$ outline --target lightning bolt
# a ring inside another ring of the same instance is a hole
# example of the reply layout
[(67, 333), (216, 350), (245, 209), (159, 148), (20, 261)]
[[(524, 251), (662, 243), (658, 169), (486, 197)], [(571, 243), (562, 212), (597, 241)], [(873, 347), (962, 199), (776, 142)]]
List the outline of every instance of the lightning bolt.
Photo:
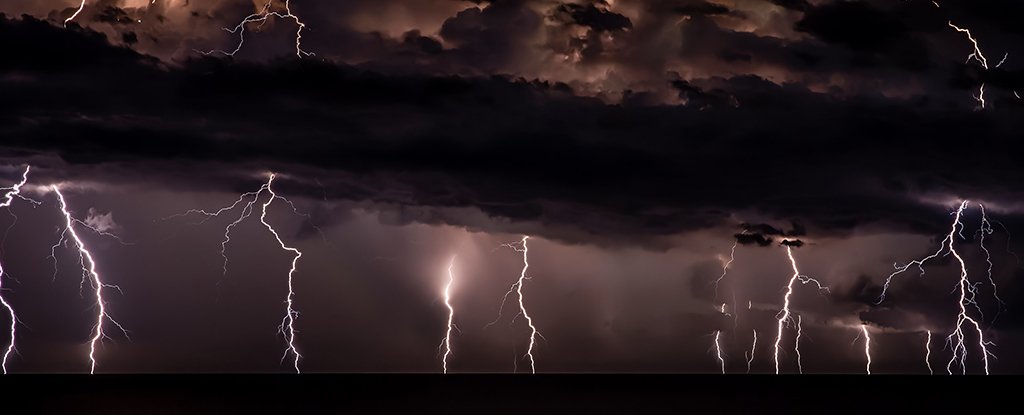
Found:
[[(3, 278), (5, 274), (2, 262), (0, 262), (0, 303), (8, 313), (10, 318), (9, 335), (9, 342), (5, 349), (0, 367), (5, 375), (8, 373), (7, 368), (7, 363), (11, 354), (15, 351), (16, 332), (18, 321), (14, 308), (7, 302), (3, 295)], [(0, 190), (5, 191), (2, 202), (0, 202), (0, 208), (10, 207), (13, 202), (14, 198), (20, 196), (20, 188), (26, 184), (28, 175), (30, 170), (30, 166), (26, 166), (21, 181), (8, 188), (0, 188)]]
[(798, 373), (802, 374), (802, 357), (799, 346), (802, 335), (802, 316), (798, 315), (797, 318), (797, 332), (794, 344), (794, 348), (797, 358), (798, 369)]
[[(274, 227), (267, 220), (267, 211), (274, 201), (280, 200), (289, 205), (294, 213), (308, 218), (308, 216), (299, 212), (292, 201), (276, 193), (272, 188), (272, 184), (277, 177), (275, 173), (270, 173), (267, 181), (255, 191), (243, 193), (231, 204), (214, 211), (208, 211), (200, 209), (191, 209), (183, 213), (167, 217), (162, 220), (180, 217), (184, 217), (195, 214), (203, 216), (201, 220), (194, 224), (198, 225), (242, 206), (239, 216), (225, 227), (224, 239), (222, 240), (220, 253), (223, 259), (223, 272), (226, 276), (228, 259), (226, 252), (227, 245), (231, 240), (231, 230), (253, 214), (258, 202), (260, 206), (260, 223), (268, 230), (282, 250), (292, 253), (293, 257), (287, 278), (287, 294), (285, 298), (286, 311), (278, 330), (285, 338), (287, 345), (281, 359), (282, 363), (289, 355), (293, 356), (292, 366), (297, 373), (301, 373), (299, 362), (302, 357), (295, 344), (296, 335), (295, 322), (299, 314), (294, 307), (294, 274), (297, 268), (298, 261), (302, 255), (301, 251), (296, 248), (286, 245)], [(264, 192), (269, 193), (269, 197), (263, 204), (259, 202)]]
[(991, 254), (989, 250), (985, 245), (985, 238), (986, 234), (991, 235), (994, 231), (988, 218), (983, 204), (979, 204), (981, 215), (981, 224), (977, 233), (980, 235), (979, 241), (979, 245), (984, 252), (987, 265), (987, 277), (993, 289), (993, 296), (1002, 307), (1006, 303), (999, 297), (998, 290), (998, 286), (994, 280), (992, 272), (994, 264), (991, 259)]
[[(786, 245), (787, 255), (793, 270), (793, 274), (789, 280), (785, 294), (783, 298), (783, 307), (778, 316), (777, 335), (774, 344), (774, 358), (776, 375), (780, 373), (780, 369), (779, 356), (784, 329), (792, 320), (790, 305), (790, 299), (794, 290), (795, 283), (799, 281), (803, 284), (815, 283), (820, 291), (827, 291), (828, 289), (815, 279), (800, 274), (797, 264), (792, 252), (792, 247)], [(798, 367), (802, 374), (802, 366), (800, 362), (799, 340), (802, 332), (802, 320), (800, 316), (797, 316), (797, 333), (795, 350), (798, 358)]]
[(55, 247), (61, 244), (69, 236), (74, 243), (78, 251), (84, 279), (88, 278), (93, 289), (97, 311), (96, 318), (89, 344), (90, 375), (94, 373), (97, 363), (95, 355), (96, 351), (96, 346), (102, 339), (110, 337), (104, 332), (104, 322), (108, 321), (116, 326), (127, 337), (127, 331), (107, 313), (107, 303), (103, 296), (105, 288), (120, 290), (119, 286), (104, 283), (96, 268), (96, 262), (75, 229), (75, 224), (83, 224), (83, 222), (73, 217), (68, 209), (65, 197), (60, 190), (59, 186), (55, 185), (50, 187), (58, 197), (60, 210), (65, 220), (65, 226), (60, 240)]
[(931, 350), (932, 332), (929, 330), (926, 331), (927, 335), (925, 348), (926, 352), (925, 357), (925, 362), (930, 374), (934, 374), (932, 367), (930, 363)]
[(715, 291), (715, 297), (717, 300), (718, 294), (718, 289), (721, 282), (726, 276), (728, 272), (729, 268), (735, 259), (735, 252), (737, 247), (739, 243), (737, 239), (734, 243), (730, 251), (730, 255), (728, 261), (723, 261), (723, 267), (721, 275), (714, 281)]
[(246, 25), (252, 23), (259, 23), (259, 28), (262, 28), (271, 17), (293, 20), (297, 25), (295, 46), (296, 50), (296, 56), (300, 58), (315, 55), (302, 49), (302, 33), (306, 26), (299, 17), (293, 14), (290, 7), (290, 0), (284, 0), (283, 12), (279, 10), (271, 10), (275, 0), (268, 0), (261, 10), (246, 17), (242, 20), (233, 28), (222, 28), (227, 32), (238, 35), (238, 42), (234, 50), (230, 51), (221, 50), (199, 51), (197, 52), (207, 55), (218, 53), (227, 56), (233, 56), (241, 50), (245, 42)]
[[(968, 56), (965, 62), (970, 62), (972, 59), (978, 62), (987, 71), (989, 68), (988, 60), (984, 55), (977, 40), (968, 29), (959, 27), (951, 21), (947, 21), (948, 26), (959, 32), (964, 33), (973, 46), (973, 51)], [(982, 110), (986, 107), (985, 94), (985, 84), (981, 83), (978, 94), (973, 96), (977, 102)], [(997, 68), (1003, 64), (1009, 55), (1004, 53), (1004, 57), (994, 66)]]
[(453, 268), (456, 257), (452, 256), (447, 269), (448, 281), (444, 290), (444, 301), (448, 311), (447, 329), (441, 347), (445, 349), (442, 361), (443, 365), (443, 373), (448, 373), (448, 358), (451, 353), (451, 337), (454, 326), (453, 317), (454, 319), (454, 309), (450, 301), (451, 299), (451, 289), (454, 282)]
[(753, 339), (748, 360), (747, 361), (747, 373), (750, 373), (752, 363), (754, 359), (754, 354), (756, 349), (757, 339), (757, 329), (752, 330), (753, 334)]
[(872, 359), (870, 347), (871, 340), (867, 325), (863, 324), (861, 326), (862, 333), (864, 337), (864, 351), (866, 359), (866, 373), (871, 376), (871, 367)]
[(719, 330), (715, 332), (714, 341), (714, 345), (716, 352), (716, 356), (720, 363), (721, 369), (721, 373), (725, 375), (725, 361), (722, 352), (720, 344), (720, 339), (721, 331)]
[(527, 312), (524, 302), (524, 296), (522, 291), (524, 283), (528, 279), (527, 272), (529, 266), (528, 259), (528, 249), (527, 242), (530, 236), (525, 236), (518, 242), (505, 244), (501, 245), (523, 254), (523, 267), (519, 278), (504, 295), (499, 312), (498, 318), (484, 326), (487, 327), (494, 324), (501, 318), (502, 310), (509, 296), (515, 291), (518, 297), (519, 313), (516, 315), (522, 315), (526, 320), (531, 332), (529, 345), (524, 356), (529, 359), (531, 368), (531, 373), (536, 373), (534, 357), (532, 353), (538, 336), (542, 337), (533, 323), (532, 317)]
[(79, 6), (75, 12), (68, 18), (64, 21), (64, 27), (66, 27), (68, 23), (69, 23), (75, 19), (83, 10), (85, 6), (86, 0), (81, 0), (81, 2)]
[(878, 301), (879, 305), (883, 301), (893, 278), (906, 271), (912, 266), (917, 266), (920, 271), (920, 275), (924, 275), (924, 263), (940, 256), (954, 255), (960, 267), (960, 277), (953, 292), (959, 291), (958, 310), (954, 331), (947, 338), (947, 343), (952, 346), (953, 355), (947, 366), (947, 372), (952, 375), (952, 367), (958, 360), (963, 374), (966, 370), (967, 348), (965, 342), (965, 334), (963, 330), (965, 325), (971, 326), (978, 335), (978, 345), (981, 350), (985, 373), (989, 373), (988, 356), (995, 356), (988, 350), (988, 346), (994, 344), (985, 340), (984, 333), (978, 320), (970, 316), (967, 311), (968, 305), (972, 306), (981, 313), (980, 307), (975, 300), (976, 290), (976, 285), (969, 280), (965, 261), (953, 244), (955, 235), (962, 235), (963, 228), (962, 215), (970, 202), (964, 200), (953, 213), (954, 219), (949, 232), (940, 244), (939, 249), (934, 253), (922, 259), (912, 261), (903, 266), (894, 265), (896, 271), (889, 276), (883, 286), (883, 291)]
[(293, 277), (296, 270), (298, 260), (301, 258), (302, 254), (297, 248), (287, 246), (282, 240), (277, 231), (266, 220), (267, 209), (278, 197), (271, 187), (276, 175), (272, 173), (265, 187), (268, 192), (271, 196), (262, 206), (260, 221), (270, 232), (274, 237), (282, 249), (294, 253), (287, 279), (288, 292), (285, 300), (286, 306), (286, 313), (279, 328), (279, 332), (285, 336), (288, 345), (282, 357), (282, 361), (287, 357), (289, 353), (293, 355), (293, 366), (297, 374), (301, 372), (299, 366), (299, 361), (302, 356), (298, 351), (295, 345), (295, 336), (296, 332), (294, 326), (295, 320), (298, 316), (298, 312), (294, 308), (294, 296)]

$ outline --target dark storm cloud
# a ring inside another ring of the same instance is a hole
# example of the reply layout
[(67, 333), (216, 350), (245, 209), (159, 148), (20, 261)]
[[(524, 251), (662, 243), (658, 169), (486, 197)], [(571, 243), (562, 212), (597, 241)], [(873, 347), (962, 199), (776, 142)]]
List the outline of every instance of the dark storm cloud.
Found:
[[(796, 30), (808, 33), (828, 43), (844, 46), (860, 53), (856, 62), (862, 65), (878, 65), (903, 68), (920, 71), (928, 68), (932, 61), (928, 54), (928, 45), (923, 38), (915, 36), (899, 14), (886, 12), (875, 8), (864, 2), (839, 2), (827, 4), (807, 10), (803, 18), (794, 25)], [(938, 28), (941, 19), (930, 19), (933, 28)]]
[(766, 247), (772, 245), (773, 239), (762, 234), (756, 233), (740, 233), (738, 234), (734, 234), (736, 241), (742, 245), (751, 245), (755, 244), (762, 247)]
[(555, 16), (565, 21), (569, 21), (575, 24), (586, 27), (599, 32), (607, 32), (624, 30), (632, 27), (631, 21), (623, 15), (599, 8), (593, 4), (584, 4), (566, 3), (558, 6), (555, 12)]
[(501, 69), (524, 47), (523, 40), (539, 28), (543, 18), (529, 7), (525, 0), (506, 0), (494, 2), (483, 8), (468, 8), (445, 21), (440, 31), (440, 36), (458, 47), (452, 52), (457, 58), (476, 68), (487, 70)]
[(787, 9), (799, 11), (805, 11), (812, 6), (810, 4), (807, 0), (766, 0), (769, 2), (776, 5)]
[[(1013, 111), (967, 113), (923, 108), (914, 103), (863, 98), (840, 100), (793, 85), (777, 85), (751, 76), (695, 82), (718, 86), (735, 97), (737, 106), (619, 106), (573, 95), (566, 85), (501, 77), (436, 77), (417, 75), (385, 75), (331, 63), (284, 61), (261, 65), (200, 58), (173, 67), (123, 48), (109, 46), (101, 36), (84, 29), (67, 30), (27, 18), (2, 20), (0, 46), (13, 58), (0, 62), (0, 78), (7, 95), (2, 113), (6, 154), (16, 157), (57, 155), (71, 165), (65, 175), (109, 175), (106, 180), (133, 170), (178, 182), (199, 168), (210, 178), (203, 185), (243, 188), (252, 184), (252, 177), (238, 182), (240, 172), (270, 168), (322, 180), (324, 187), (294, 181), (290, 190), (319, 196), (326, 187), (332, 197), (422, 206), (475, 207), (492, 216), (545, 223), (550, 229), (573, 228), (594, 235), (628, 235), (639, 239), (721, 224), (729, 212), (751, 206), (782, 219), (800, 219), (819, 231), (842, 232), (861, 225), (880, 222), (931, 233), (946, 220), (942, 207), (924, 207), (910, 195), (928, 193), (1006, 199), (1021, 177), (1012, 155), (1020, 153)], [(960, 134), (970, 134), (975, 144), (965, 148)], [(460, 218), (435, 216), (435, 220), (458, 223)], [(984, 164), (964, 166), (963, 160), (987, 160)], [(487, 19), (478, 11), (465, 19)]]
[(720, 15), (732, 13), (732, 10), (723, 5), (705, 2), (698, 2), (696, 3), (682, 4), (671, 7), (671, 10), (675, 13), (686, 16), (705, 15)]

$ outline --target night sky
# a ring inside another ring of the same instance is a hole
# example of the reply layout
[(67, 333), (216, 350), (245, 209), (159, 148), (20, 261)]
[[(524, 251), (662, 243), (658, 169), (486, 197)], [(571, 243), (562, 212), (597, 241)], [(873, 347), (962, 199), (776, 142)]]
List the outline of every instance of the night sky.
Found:
[[(79, 0), (4, 0), (0, 5), (0, 184), (3, 197), (31, 166), (26, 183), (0, 215), (2, 296), (19, 317), (8, 372), (90, 372), (89, 348), (98, 312), (93, 285), (81, 269), (92, 264), (104, 282), (105, 335), (95, 351), (96, 373), (295, 372), (288, 334), (277, 331), (286, 313), (291, 247), (302, 253), (293, 276), (294, 340), (302, 372), (441, 372), (448, 311), (444, 293), (452, 263), (450, 372), (529, 372), (530, 322), (539, 332), (532, 354), (537, 372), (613, 372), (717, 373), (723, 369), (715, 351), (716, 337), (728, 373), (775, 373), (774, 345), (780, 317), (786, 316), (778, 361), (781, 373), (865, 373), (865, 329), (870, 335), (872, 373), (930, 373), (925, 358), (928, 331), (934, 373), (985, 373), (980, 329), (991, 373), (1024, 373), (1024, 268), (1024, 192), (1024, 123), (1024, 2), (1008, 0), (493, 0), (208, 0), (87, 0), (79, 11)], [(64, 221), (54, 184), (65, 196), (73, 227), (95, 261), (82, 260)], [(938, 252), (936, 258), (896, 276), (881, 302), (883, 282), (897, 267)], [(800, 269), (785, 311), (787, 286), (794, 274), (788, 252)], [(958, 326), (963, 329), (966, 357), (955, 357)], [(517, 287), (525, 262), (520, 241), (527, 235), (529, 269)], [(226, 226), (248, 212), (224, 244)], [(243, 201), (216, 218), (203, 215), (231, 205)], [(518, 287), (529, 317), (519, 315)]]

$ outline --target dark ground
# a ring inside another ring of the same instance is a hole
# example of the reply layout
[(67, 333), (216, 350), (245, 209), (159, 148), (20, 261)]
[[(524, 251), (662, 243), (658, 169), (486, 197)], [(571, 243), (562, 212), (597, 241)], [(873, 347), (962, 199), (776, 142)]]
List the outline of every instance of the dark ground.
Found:
[(622, 375), (405, 375), (390, 374), (352, 375), (291, 375), (13, 375), (0, 378), (0, 397), (12, 413), (108, 414), (357, 413), (535, 413), (713, 413), (821, 413), (949, 413), (954, 409), (977, 411), (1014, 411), (1020, 377), (834, 376), (808, 375), (804, 376)]

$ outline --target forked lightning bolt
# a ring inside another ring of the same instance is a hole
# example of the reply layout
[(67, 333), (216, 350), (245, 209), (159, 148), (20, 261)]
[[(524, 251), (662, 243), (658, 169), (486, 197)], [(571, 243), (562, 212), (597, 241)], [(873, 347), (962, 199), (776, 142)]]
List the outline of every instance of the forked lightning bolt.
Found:
[[(969, 30), (964, 28), (959, 27), (951, 21), (947, 21), (948, 26), (959, 32), (964, 33), (973, 46), (973, 51), (968, 56), (966, 60), (968, 63), (973, 59), (979, 63), (986, 70), (990, 69), (987, 58), (984, 55), (977, 40)], [(978, 101), (980, 108), (984, 109), (986, 107), (985, 94), (985, 84), (981, 83), (978, 94), (974, 96), (975, 100)], [(1008, 53), (994, 66), (997, 68), (1001, 66), (1006, 60)]]
[(287, 246), (283, 241), (275, 229), (266, 220), (267, 209), (278, 197), (272, 188), (272, 184), (276, 176), (272, 173), (266, 185), (266, 189), (271, 196), (262, 206), (262, 210), (260, 218), (261, 223), (269, 230), (283, 250), (288, 251), (294, 254), (288, 274), (287, 283), (288, 291), (285, 302), (286, 304), (286, 313), (279, 328), (279, 332), (285, 336), (288, 345), (282, 357), (282, 361), (287, 357), (290, 352), (293, 356), (293, 366), (297, 374), (300, 373), (299, 362), (302, 356), (298, 351), (295, 345), (295, 320), (298, 316), (298, 312), (294, 308), (294, 294), (293, 277), (296, 270), (297, 264), (303, 254), (296, 248)]
[[(780, 373), (780, 366), (779, 357), (784, 328), (792, 321), (790, 306), (791, 297), (794, 290), (795, 283), (799, 281), (803, 284), (813, 283), (817, 285), (819, 291), (827, 291), (828, 289), (815, 279), (800, 274), (797, 264), (792, 252), (792, 247), (786, 245), (787, 255), (793, 270), (793, 274), (788, 282), (786, 292), (783, 298), (783, 307), (778, 316), (777, 325), (777, 335), (774, 344), (774, 361), (776, 374)], [(802, 373), (802, 365), (800, 361), (799, 340), (802, 333), (802, 320), (800, 316), (797, 316), (797, 326), (798, 330), (797, 334), (795, 350), (798, 357), (798, 364), (800, 372)]]
[(296, 56), (300, 58), (315, 55), (302, 49), (302, 33), (306, 26), (299, 17), (292, 13), (290, 5), (290, 0), (284, 0), (283, 11), (279, 10), (272, 10), (275, 0), (267, 0), (267, 2), (261, 10), (246, 17), (242, 20), (233, 28), (223, 28), (227, 32), (238, 35), (238, 42), (235, 48), (231, 51), (219, 50), (212, 50), (200, 53), (207, 55), (218, 53), (227, 56), (233, 56), (241, 50), (245, 42), (246, 25), (253, 23), (259, 23), (260, 29), (265, 24), (273, 17), (293, 20), (297, 26), (295, 47), (296, 49)]
[(282, 357), (282, 361), (290, 355), (294, 356), (292, 364), (296, 372), (300, 374), (299, 361), (303, 356), (298, 352), (295, 342), (296, 336), (295, 321), (299, 314), (294, 307), (294, 290), (293, 279), (297, 266), (298, 261), (302, 254), (297, 248), (287, 246), (283, 241), (273, 226), (268, 222), (266, 217), (268, 209), (274, 201), (280, 200), (288, 204), (294, 213), (309, 218), (297, 210), (294, 203), (288, 199), (275, 193), (272, 186), (277, 174), (271, 173), (266, 183), (262, 184), (258, 190), (251, 192), (243, 193), (236, 201), (229, 205), (214, 211), (208, 211), (200, 209), (191, 209), (183, 213), (164, 218), (164, 220), (196, 214), (204, 217), (196, 224), (201, 224), (205, 222), (242, 206), (239, 216), (225, 227), (224, 239), (222, 240), (220, 253), (223, 259), (223, 272), (226, 276), (228, 258), (226, 252), (227, 245), (231, 240), (231, 230), (252, 215), (264, 192), (269, 193), (269, 198), (264, 202), (260, 204), (260, 222), (271, 234), (282, 250), (288, 251), (294, 255), (289, 270), (287, 280), (286, 312), (279, 327), (279, 331), (285, 338), (287, 346)]
[(97, 311), (93, 332), (89, 344), (90, 373), (95, 373), (97, 363), (95, 354), (97, 345), (103, 338), (109, 338), (104, 330), (104, 322), (108, 321), (116, 326), (127, 337), (127, 331), (115, 320), (109, 314), (107, 310), (107, 303), (103, 296), (105, 289), (110, 288), (120, 291), (119, 287), (104, 282), (96, 269), (96, 261), (79, 236), (74, 225), (83, 223), (71, 215), (64, 196), (57, 185), (52, 185), (52, 189), (58, 198), (60, 210), (65, 220), (65, 227), (62, 233), (61, 240), (54, 246), (59, 246), (69, 236), (77, 248), (84, 279), (89, 279), (94, 292)]
[(532, 317), (527, 312), (524, 302), (523, 288), (525, 281), (530, 278), (526, 275), (529, 267), (528, 256), (528, 249), (527, 242), (530, 236), (525, 236), (518, 242), (502, 245), (523, 254), (523, 267), (519, 279), (512, 285), (503, 298), (501, 307), (499, 309), (499, 317), (486, 326), (494, 325), (501, 317), (501, 310), (510, 295), (515, 292), (518, 297), (519, 313), (516, 315), (522, 315), (525, 319), (530, 330), (530, 340), (525, 356), (530, 360), (531, 373), (536, 373), (533, 352), (536, 342), (536, 338), (541, 335), (533, 323)]
[(454, 280), (453, 268), (456, 257), (454, 255), (449, 262), (447, 270), (448, 280), (444, 290), (444, 301), (448, 311), (447, 327), (444, 338), (441, 345), (444, 349), (442, 361), (443, 367), (443, 373), (448, 373), (448, 359), (451, 353), (451, 338), (454, 325), (454, 309), (451, 303), (451, 291)]
[[(5, 349), (0, 367), (5, 375), (7, 372), (7, 363), (10, 356), (15, 350), (15, 346), (16, 332), (18, 321), (16, 314), (12, 306), (8, 303), (3, 295), (3, 279), (5, 274), (2, 262), (0, 262), (0, 303), (8, 313), (10, 318), (9, 335), (9, 342)], [(0, 208), (9, 208), (13, 202), (14, 198), (19, 196), (21, 187), (26, 184), (28, 175), (31, 167), (27, 165), (20, 181), (11, 187), (0, 188), (4, 193), (0, 204)]]
[(958, 363), (962, 373), (966, 373), (967, 347), (965, 343), (966, 337), (963, 329), (965, 325), (974, 329), (978, 336), (978, 345), (980, 349), (985, 373), (989, 374), (989, 365), (988, 358), (993, 354), (987, 349), (991, 342), (986, 341), (979, 320), (969, 315), (967, 307), (972, 306), (980, 313), (980, 308), (975, 300), (976, 290), (976, 284), (969, 281), (966, 262), (954, 246), (955, 235), (962, 235), (963, 226), (962, 215), (969, 202), (964, 200), (954, 212), (954, 219), (949, 232), (940, 244), (939, 249), (934, 253), (922, 259), (913, 261), (903, 266), (895, 266), (897, 270), (887, 278), (883, 286), (883, 291), (877, 303), (883, 301), (894, 277), (908, 270), (912, 266), (916, 266), (923, 277), (924, 271), (923, 265), (930, 260), (942, 256), (953, 255), (959, 265), (959, 278), (954, 291), (959, 293), (958, 309), (954, 331), (947, 338), (947, 343), (951, 345), (953, 354), (947, 365), (947, 373), (952, 374), (952, 366)]

